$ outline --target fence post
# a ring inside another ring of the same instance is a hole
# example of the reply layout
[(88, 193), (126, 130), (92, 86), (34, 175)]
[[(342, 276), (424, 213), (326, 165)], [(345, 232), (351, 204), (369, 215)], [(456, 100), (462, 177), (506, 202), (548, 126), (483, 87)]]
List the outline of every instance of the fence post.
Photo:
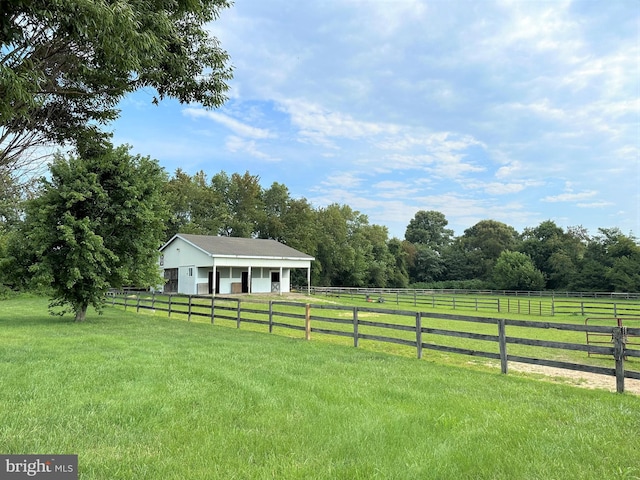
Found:
[(215, 312), (215, 295), (212, 295), (211, 302), (211, 317), (210, 315), (212, 325), (214, 324)]
[(420, 312), (416, 312), (416, 336), (417, 354), (417, 358), (420, 359), (422, 358), (422, 320), (422, 316)]
[(507, 351), (506, 336), (505, 319), (498, 319), (498, 330), (499, 344), (501, 367), (501, 371), (503, 374), (507, 374), (508, 368)]
[(305, 338), (308, 342), (311, 338), (311, 324), (310, 313), (311, 309), (310, 304), (306, 304), (305, 309)]
[(497, 301), (497, 312), (499, 313), (501, 312), (500, 305), (500, 298), (498, 298)]
[(139, 313), (140, 308), (140, 304), (141, 300), (140, 295), (137, 295), (137, 302), (136, 309), (136, 313)]
[(127, 308), (127, 296), (125, 292), (124, 297), (124, 309), (126, 312)]
[(272, 333), (273, 329), (273, 301), (270, 300), (269, 303), (269, 326), (268, 324), (269, 333)]
[(612, 338), (614, 345), (615, 372), (616, 380), (616, 389), (617, 393), (624, 393), (624, 356), (626, 327), (614, 327), (613, 330)]
[(168, 308), (168, 318), (172, 317), (171, 316), (172, 299), (172, 295), (170, 294), (169, 293)]
[(188, 321), (192, 320), (191, 319), (192, 307), (192, 297), (193, 296), (189, 295), (188, 308)]
[(240, 328), (241, 320), (241, 303), (240, 299), (237, 299), (237, 326), (238, 330)]
[(358, 340), (359, 342), (358, 333), (358, 307), (353, 307), (353, 327), (354, 343), (354, 347), (358, 348)]
[(152, 299), (151, 308), (153, 313), (155, 313), (155, 291), (153, 291), (152, 294)]

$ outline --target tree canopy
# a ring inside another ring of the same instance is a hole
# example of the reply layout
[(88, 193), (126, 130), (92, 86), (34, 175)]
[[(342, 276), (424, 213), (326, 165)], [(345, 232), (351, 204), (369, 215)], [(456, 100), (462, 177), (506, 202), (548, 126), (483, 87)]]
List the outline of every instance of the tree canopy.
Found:
[(449, 244), (453, 235), (453, 230), (445, 228), (448, 224), (445, 215), (440, 212), (419, 210), (410, 221), (406, 229), (405, 238), (408, 242), (421, 244), (428, 247), (433, 250), (438, 251)]
[[(164, 235), (155, 238), (156, 249), (177, 232), (274, 239), (315, 257), (311, 274), (312, 284), (329, 286), (499, 289), (547, 289), (585, 291), (640, 291), (640, 246), (634, 235), (625, 235), (616, 228), (601, 229), (592, 237), (581, 227), (561, 228), (549, 219), (527, 229), (520, 234), (511, 226), (491, 219), (481, 220), (458, 236), (449, 236), (446, 219), (441, 212), (425, 211), (416, 217), (439, 221), (428, 224), (443, 230), (440, 237), (448, 240), (429, 244), (433, 236), (409, 237), (415, 240), (390, 238), (386, 227), (370, 223), (368, 217), (347, 205), (335, 204), (314, 208), (306, 198), (293, 198), (285, 185), (276, 182), (263, 188), (257, 175), (219, 172), (210, 177), (202, 170), (191, 175), (178, 168), (170, 178), (160, 181), (163, 199), (168, 204), (169, 218), (164, 224)], [(20, 198), (15, 197), (8, 206), (0, 204), (0, 267), (10, 265), (0, 276), (0, 281), (15, 289), (25, 284), (17, 273), (41, 263), (21, 232), (33, 222), (33, 212), (22, 222)], [(292, 282), (305, 282), (306, 278), (297, 279), (294, 271)], [(417, 225), (414, 218), (411, 226), (410, 231)]]
[[(168, 214), (162, 195), (162, 188), (167, 176), (156, 162), (144, 157), (129, 155), (127, 146), (98, 151), (94, 156), (84, 158), (56, 156), (50, 168), (50, 180), (42, 178), (40, 195), (27, 203), (25, 219), (20, 236), (12, 247), (18, 275), (31, 276), (34, 283), (47, 287), (52, 293), (51, 307), (62, 307), (63, 312), (69, 310), (75, 313), (76, 321), (83, 321), (89, 304), (100, 310), (108, 289), (130, 285), (154, 287), (162, 283), (157, 264), (159, 247), (164, 239), (164, 227)], [(21, 264), (26, 257), (31, 259), (25, 272)]]
[(20, 166), (30, 158), (25, 153), (32, 147), (48, 143), (75, 145), (101, 135), (100, 126), (118, 117), (117, 103), (128, 93), (147, 87), (154, 90), (153, 102), (157, 102), (166, 97), (176, 98), (181, 102), (197, 102), (209, 108), (222, 105), (228, 88), (226, 83), (231, 77), (228, 55), (206, 28), (206, 24), (218, 17), (220, 10), (231, 5), (227, 0), (156, 0), (152, 2), (144, 0), (6, 0), (0, 8), (0, 167)]

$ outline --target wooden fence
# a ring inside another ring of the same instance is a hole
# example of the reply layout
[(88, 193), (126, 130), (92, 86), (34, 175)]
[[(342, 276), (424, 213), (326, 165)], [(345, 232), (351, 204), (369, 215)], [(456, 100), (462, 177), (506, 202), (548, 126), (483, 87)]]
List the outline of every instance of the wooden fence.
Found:
[(384, 289), (345, 287), (312, 287), (312, 294), (346, 298), (353, 300), (368, 301), (376, 303), (391, 303), (399, 306), (403, 305), (435, 309), (460, 310), (482, 312), (509, 313), (540, 316), (571, 315), (610, 315), (614, 317), (631, 316), (640, 316), (640, 302), (636, 294), (611, 294), (607, 297), (602, 294), (598, 297), (588, 298), (569, 298), (564, 295), (540, 295), (544, 292), (477, 291), (456, 290)]
[[(625, 364), (640, 358), (640, 346), (629, 340), (640, 338), (640, 328), (631, 328), (616, 322), (611, 325), (578, 324), (519, 320), (485, 317), (384, 309), (367, 306), (345, 306), (326, 304), (319, 305), (277, 300), (261, 301), (235, 297), (111, 293), (110, 303), (128, 308), (166, 312), (169, 316), (179, 314), (190, 320), (195, 316), (207, 318), (212, 324), (219, 320), (230, 321), (238, 328), (244, 323), (264, 325), (271, 334), (275, 327), (302, 331), (308, 341), (313, 333), (352, 338), (354, 347), (358, 347), (361, 340), (368, 340), (392, 343), (415, 348), (417, 357), (422, 358), (424, 349), (499, 360), (502, 373), (507, 374), (509, 362), (533, 364), (611, 376), (615, 376), (617, 392), (623, 392), (625, 378), (640, 380), (640, 372), (625, 369)], [(566, 351), (585, 352), (586, 356), (595, 354), (613, 358), (613, 367), (608, 367), (533, 356), (529, 347)], [(548, 336), (535, 333), (552, 331), (577, 333), (588, 339), (590, 335), (608, 336), (610, 342), (561, 342), (542, 338)], [(446, 338), (472, 342), (468, 346), (445, 344)], [(518, 345), (515, 354), (509, 345)], [(488, 344), (494, 347), (481, 348)], [(507, 335), (513, 332), (518, 335)]]

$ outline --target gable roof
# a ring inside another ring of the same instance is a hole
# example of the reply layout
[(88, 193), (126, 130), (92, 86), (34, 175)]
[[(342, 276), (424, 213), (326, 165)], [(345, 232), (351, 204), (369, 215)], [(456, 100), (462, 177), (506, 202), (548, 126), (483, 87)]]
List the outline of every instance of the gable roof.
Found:
[(159, 251), (163, 250), (177, 238), (180, 238), (195, 247), (212, 256), (235, 257), (250, 257), (304, 260), (314, 260), (314, 257), (306, 254), (274, 240), (232, 237), (185, 234), (178, 233), (167, 242)]

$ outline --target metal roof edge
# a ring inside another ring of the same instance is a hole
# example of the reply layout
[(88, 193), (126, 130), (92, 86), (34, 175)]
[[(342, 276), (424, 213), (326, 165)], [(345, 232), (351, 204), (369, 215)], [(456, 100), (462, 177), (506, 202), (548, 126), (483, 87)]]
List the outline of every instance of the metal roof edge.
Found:
[(214, 256), (214, 255), (202, 248), (190, 241), (183, 237), (179, 234), (175, 234), (163, 247), (161, 247), (160, 251), (164, 250), (165, 248), (177, 238), (179, 238), (185, 242), (193, 247), (209, 256)]

